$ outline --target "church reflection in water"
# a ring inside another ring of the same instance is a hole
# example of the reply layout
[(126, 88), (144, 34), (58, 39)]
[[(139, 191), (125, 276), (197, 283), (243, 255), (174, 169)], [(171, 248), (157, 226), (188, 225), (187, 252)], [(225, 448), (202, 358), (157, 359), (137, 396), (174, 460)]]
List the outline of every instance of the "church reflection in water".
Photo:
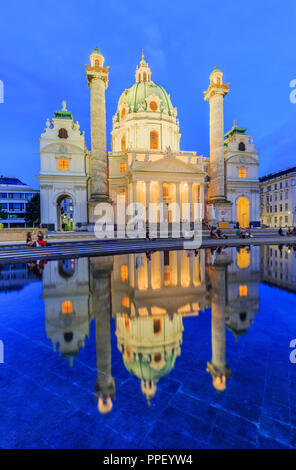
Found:
[(231, 374), (226, 358), (226, 329), (230, 330), (237, 340), (251, 327), (259, 307), (258, 293), (260, 278), (260, 247), (252, 247), (251, 251), (245, 248), (230, 248), (223, 250), (178, 251), (130, 254), (111, 257), (54, 261), (46, 264), (43, 274), (43, 298), (45, 306), (46, 333), (56, 350), (72, 364), (89, 335), (90, 323), (94, 318), (95, 324), (97, 374), (94, 387), (99, 412), (104, 414), (111, 411), (116, 393), (115, 381), (112, 375), (111, 336), (112, 317), (116, 327), (117, 346), (122, 356), (123, 363), (128, 372), (139, 379), (139, 386), (149, 405), (156, 393), (158, 382), (171, 372), (182, 352), (183, 327), (183, 317), (194, 316), (197, 323), (200, 312), (211, 316), (211, 332), (208, 337), (211, 341), (212, 355), (204, 366), (206, 381), (208, 372), (212, 377), (213, 387), (218, 391), (224, 391)]

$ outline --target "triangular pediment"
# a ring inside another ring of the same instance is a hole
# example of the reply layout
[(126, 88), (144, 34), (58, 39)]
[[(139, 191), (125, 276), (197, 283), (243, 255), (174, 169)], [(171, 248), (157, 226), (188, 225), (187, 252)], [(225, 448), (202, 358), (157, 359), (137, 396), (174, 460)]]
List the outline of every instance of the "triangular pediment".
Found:
[(196, 167), (196, 166), (189, 163), (186, 163), (173, 156), (168, 156), (155, 161), (135, 162), (132, 166), (132, 171), (135, 172), (140, 171), (155, 172), (178, 173), (203, 174), (205, 173), (201, 169)]

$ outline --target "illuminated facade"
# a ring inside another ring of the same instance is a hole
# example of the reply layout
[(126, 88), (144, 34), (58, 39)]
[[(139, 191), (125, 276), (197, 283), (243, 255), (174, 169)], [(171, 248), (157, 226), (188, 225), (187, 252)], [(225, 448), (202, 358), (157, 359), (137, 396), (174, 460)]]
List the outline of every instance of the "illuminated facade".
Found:
[(253, 143), (252, 137), (246, 133), (246, 129), (237, 127), (236, 121), (231, 129), (225, 136), (224, 148), (226, 171), (226, 194), (227, 198), (231, 203), (231, 215), (230, 217), (232, 221), (238, 221), (241, 227), (249, 227), (250, 222), (254, 226), (260, 225), (260, 218), (259, 214), (260, 208), (260, 196), (258, 170), (259, 166), (258, 155)]
[(71, 366), (74, 358), (78, 355), (80, 348), (84, 347), (85, 341), (89, 334), (89, 329), (91, 318), (89, 307), (90, 290), (89, 287), (89, 270), (87, 258), (80, 258), (76, 260), (67, 260), (53, 261), (45, 265), (43, 276), (43, 298), (45, 309), (45, 320), (46, 334), (51, 341), (54, 350), (58, 350), (62, 357), (69, 360)]
[[(142, 54), (142, 59), (136, 71), (136, 83), (130, 88), (125, 90), (120, 97), (116, 113), (113, 118), (112, 143), (112, 151), (109, 155), (109, 171), (110, 193), (112, 200), (127, 204), (134, 202), (139, 202), (145, 207), (147, 216), (149, 203), (164, 203), (164, 221), (173, 222), (180, 220), (193, 220), (192, 211), (182, 212), (182, 203), (199, 203), (204, 207), (204, 194), (205, 174), (204, 159), (195, 152), (188, 152), (180, 151), (180, 141), (179, 122), (177, 118), (177, 110), (172, 104), (170, 97), (164, 89), (151, 80), (151, 71)], [(178, 203), (181, 208), (180, 216), (170, 209), (170, 204)]]
[[(104, 66), (104, 57), (96, 47), (86, 68), (87, 83), (90, 89), (91, 153), (87, 150), (83, 134), (64, 105), (62, 110), (55, 112), (55, 118), (48, 122), (40, 140), (41, 169), (40, 173), (41, 209), (42, 225), (54, 230), (61, 230), (61, 200), (71, 198), (73, 202), (73, 219), (74, 230), (93, 230), (97, 216), (93, 213), (98, 203), (111, 201), (114, 209), (117, 204), (127, 205), (137, 202), (144, 207), (143, 219), (149, 218), (149, 203), (163, 204), (161, 214), (157, 213), (155, 222), (174, 222), (199, 220), (206, 217), (213, 222), (235, 223), (239, 221), (241, 227), (259, 223), (258, 155), (249, 136), (236, 126), (224, 136), (224, 114), (223, 109), (224, 97), (229, 93), (229, 85), (223, 82), (223, 74), (216, 66), (210, 76), (210, 84), (204, 95), (210, 106), (210, 158), (199, 155), (194, 151), (180, 151), (180, 132), (176, 109), (173, 105), (170, 96), (163, 87), (153, 82), (151, 70), (143, 55), (135, 74), (135, 83), (121, 94), (112, 123), (112, 133), (111, 152), (107, 153), (105, 89), (108, 85), (108, 67)], [(199, 203), (194, 213), (193, 203)]]
[(41, 226), (52, 230), (62, 230), (63, 218), (62, 204), (66, 200), (72, 200), (73, 204), (72, 211), (73, 225), (76, 230), (78, 226), (87, 225), (88, 218), (87, 211), (87, 205), (89, 162), (89, 154), (86, 147), (84, 133), (80, 131), (80, 126), (78, 122), (75, 123), (71, 112), (66, 109), (66, 103), (63, 101), (63, 109), (59, 111), (55, 111), (55, 116), (50, 122), (49, 118), (46, 123), (46, 128), (40, 138), (40, 172), (39, 177), (40, 184)]
[(116, 331), (118, 348), (122, 354), (124, 364), (129, 372), (139, 378), (141, 390), (146, 397), (149, 405), (156, 392), (158, 381), (173, 369), (176, 361), (181, 352), (184, 316), (196, 316), (208, 306), (205, 278), (205, 267), (204, 252), (196, 256), (192, 253), (174, 252), (153, 253), (150, 260), (145, 254), (134, 254), (115, 257), (112, 279), (112, 300), (113, 316), (116, 322)]

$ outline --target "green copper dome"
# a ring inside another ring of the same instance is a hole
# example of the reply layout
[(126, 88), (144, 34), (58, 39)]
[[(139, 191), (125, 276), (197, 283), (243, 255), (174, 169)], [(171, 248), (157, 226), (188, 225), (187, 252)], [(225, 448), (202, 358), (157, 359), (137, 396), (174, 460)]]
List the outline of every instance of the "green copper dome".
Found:
[(157, 382), (160, 378), (165, 376), (169, 374), (174, 367), (175, 363), (177, 357), (174, 350), (171, 355), (167, 359), (166, 357), (166, 362), (162, 369), (158, 370), (152, 369), (154, 368), (150, 366), (149, 361), (143, 359), (142, 355), (130, 361), (123, 359), (124, 364), (127, 370), (132, 374), (136, 376), (140, 379), (149, 381), (149, 380)]
[(166, 109), (169, 115), (171, 115), (173, 111), (173, 106), (169, 96), (162, 86), (160, 86), (151, 81), (146, 81), (144, 82), (138, 82), (134, 84), (131, 88), (125, 90), (122, 94), (119, 100), (117, 110), (118, 114), (120, 105), (125, 104), (129, 106), (129, 112), (131, 112), (131, 106), (134, 106), (133, 111), (137, 113), (139, 104), (143, 105), (145, 110), (147, 106), (145, 99), (151, 95), (155, 95), (160, 98), (161, 102), (161, 110)]

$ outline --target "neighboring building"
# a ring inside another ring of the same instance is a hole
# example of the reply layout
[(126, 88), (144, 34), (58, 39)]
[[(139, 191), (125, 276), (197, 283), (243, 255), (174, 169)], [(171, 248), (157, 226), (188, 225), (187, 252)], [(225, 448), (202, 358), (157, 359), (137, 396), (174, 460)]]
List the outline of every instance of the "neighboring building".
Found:
[(21, 181), (17, 178), (0, 176), (0, 204), (4, 212), (7, 212), (7, 219), (0, 219), (0, 224), (3, 224), (3, 228), (15, 228), (26, 227), (25, 217), (26, 209), (26, 205), (34, 195), (40, 191), (33, 189), (29, 186)]
[(36, 273), (31, 264), (23, 263), (19, 264), (4, 264), (0, 266), (0, 292), (4, 292), (23, 289), (25, 286), (33, 281), (39, 280), (40, 278)]
[(261, 266), (262, 280), (269, 284), (296, 292), (296, 254), (295, 247), (283, 246), (261, 246)]
[(296, 225), (296, 167), (291, 167), (291, 168), (273, 173), (260, 178), (260, 206), (261, 212), (260, 216), (262, 224), (272, 227), (287, 227)]
[(233, 127), (225, 136), (224, 150), (225, 154), (226, 174), (226, 197), (232, 203), (231, 210), (231, 222), (239, 221), (241, 227), (248, 227), (250, 223), (254, 226), (260, 226), (260, 217), (259, 213), (260, 197), (258, 170), (259, 165), (258, 158), (258, 153), (255, 148), (253, 142), (252, 137), (246, 133), (246, 129), (237, 127), (235, 120)]

